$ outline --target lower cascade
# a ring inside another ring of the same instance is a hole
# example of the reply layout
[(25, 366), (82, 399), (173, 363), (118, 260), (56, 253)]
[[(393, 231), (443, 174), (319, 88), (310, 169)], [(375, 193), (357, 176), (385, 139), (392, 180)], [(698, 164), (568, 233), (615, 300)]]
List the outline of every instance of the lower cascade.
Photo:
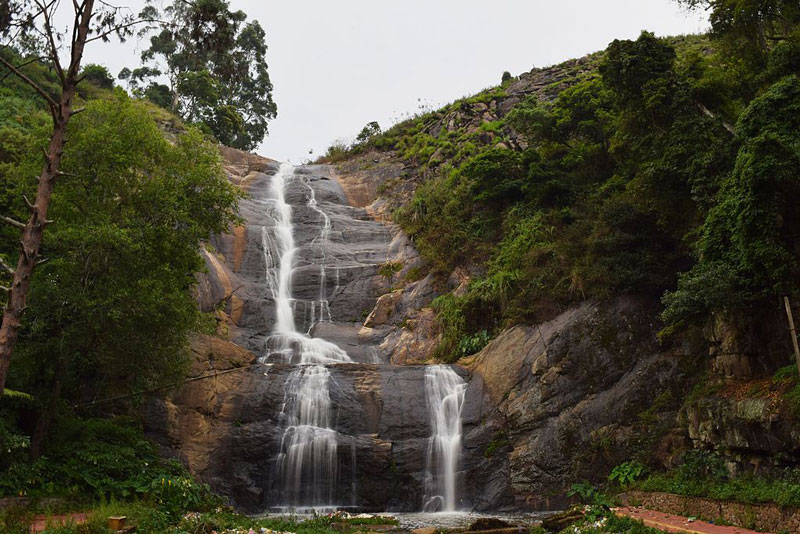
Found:
[(462, 434), (461, 413), (465, 397), (466, 383), (451, 367), (443, 365), (435, 365), (425, 368), (425, 389), (430, 416), (432, 433), (429, 443), (423, 508), (423, 512), (452, 512), (456, 510), (459, 467), (462, 445)]
[[(273, 197), (275, 224), (273, 228), (264, 228), (264, 250), (267, 281), (275, 304), (276, 320), (272, 335), (267, 339), (265, 362), (274, 360), (295, 366), (285, 383), (280, 422), (284, 428), (278, 454), (275, 459), (277, 492), (281, 497), (276, 507), (288, 509), (319, 508), (335, 508), (341, 505), (337, 500), (337, 490), (339, 486), (339, 462), (338, 451), (342, 438), (331, 426), (331, 409), (330, 389), (333, 378), (326, 365), (353, 361), (346, 353), (333, 343), (298, 332), (295, 325), (291, 290), (297, 249), (294, 242), (291, 207), (285, 200), (285, 187), (294, 176), (294, 167), (283, 163), (272, 179), (271, 193)], [(314, 206), (323, 217), (322, 239), (331, 226), (326, 215)], [(276, 256), (280, 259), (276, 266), (273, 260)]]
[[(261, 363), (279, 366), (284, 377), (272, 467), (266, 503), (269, 509), (283, 511), (323, 511), (358, 506), (357, 443), (369, 443), (373, 438), (354, 429), (352, 423), (341, 424), (350, 414), (340, 413), (342, 399), (353, 399), (352, 388), (341, 365), (355, 363), (354, 359), (335, 343), (312, 335), (317, 326), (327, 328), (322, 323), (331, 322), (326, 268), (335, 246), (329, 246), (329, 237), (332, 233), (331, 217), (318, 202), (308, 178), (289, 164), (282, 164), (270, 179), (265, 198), (259, 201), (267, 216), (260, 233), (264, 270), (263, 283), (275, 316), (265, 342)], [(462, 438), (461, 415), (467, 384), (449, 365), (433, 365), (425, 368), (423, 386), (430, 427), (427, 450), (423, 448), (417, 453), (426, 467), (421, 476), (423, 512), (451, 512), (457, 510)], [(292, 294), (295, 275), (300, 279), (318, 266), (319, 282), (299, 284), (318, 291), (309, 313), (309, 301)], [(338, 266), (334, 272), (335, 295), (339, 287)], [(293, 221), (293, 206), (298, 208), (298, 228)], [(353, 356), (363, 361), (366, 357), (362, 354)], [(300, 326), (296, 317), (305, 322)]]

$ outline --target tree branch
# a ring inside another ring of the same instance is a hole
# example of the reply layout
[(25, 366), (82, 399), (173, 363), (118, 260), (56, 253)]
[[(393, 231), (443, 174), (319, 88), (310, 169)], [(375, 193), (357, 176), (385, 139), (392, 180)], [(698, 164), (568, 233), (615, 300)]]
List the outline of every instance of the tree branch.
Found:
[(99, 39), (103, 39), (114, 33), (119, 31), (139, 24), (148, 23), (159, 23), (164, 22), (157, 19), (139, 19), (128, 23), (121, 24), (107, 30), (106, 31), (86, 40), (87, 44)]
[(724, 128), (732, 135), (735, 136), (736, 134), (734, 126), (729, 123), (723, 119), (718, 119), (717, 116), (704, 105), (701, 103), (696, 101), (697, 107), (707, 116), (715, 120), (719, 120)]
[(25, 228), (25, 224), (21, 222), (11, 218), (4, 216), (0, 216), (0, 220), (6, 222), (6, 223), (21, 229)]
[(15, 270), (10, 266), (1, 258), (0, 259), (0, 268), (8, 274), (13, 277), (14, 273), (15, 275)]
[[(20, 69), (28, 65), (48, 58), (48, 56), (40, 56), (31, 59), (20, 64), (15, 67), (18, 69)], [(2, 82), (9, 76), (14, 72), (9, 70), (1, 79), (0, 77), (0, 82)]]
[[(48, 5), (40, 4), (44, 18), (45, 30), (51, 50), (51, 58), (55, 67), (55, 69), (63, 85), (65, 79), (65, 75), (58, 56), (58, 48), (55, 42), (54, 31), (50, 22), (49, 9), (55, 2), (55, 0)], [(39, 5), (37, 0), (37, 5)]]
[(22, 195), (28, 209), (32, 212), (36, 210), (36, 206), (32, 203), (30, 201), (27, 197), (25, 194)]
[(1, 56), (0, 57), (0, 62), (23, 81), (34, 89), (41, 97), (45, 99), (50, 107), (52, 112), (55, 113), (58, 108), (58, 105), (52, 97), (45, 92), (42, 88), (23, 73), (16, 68), (16, 67)]

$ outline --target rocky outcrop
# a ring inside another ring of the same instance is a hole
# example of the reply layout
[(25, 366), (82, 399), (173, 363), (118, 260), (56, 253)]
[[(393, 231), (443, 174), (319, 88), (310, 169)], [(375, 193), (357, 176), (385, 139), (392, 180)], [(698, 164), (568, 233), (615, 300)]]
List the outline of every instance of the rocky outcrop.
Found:
[(564, 500), (547, 498), (564, 494), (564, 489), (580, 478), (594, 479), (627, 458), (633, 447), (641, 414), (664, 392), (681, 386), (683, 376), (679, 365), (681, 353), (660, 347), (656, 340), (656, 309), (652, 302), (623, 298), (608, 304), (586, 303), (568, 310), (551, 321), (535, 326), (517, 326), (501, 334), (468, 364), (472, 374), (467, 393), (469, 409), (464, 417), (467, 450), (486, 447), (482, 454), (472, 454), (468, 485), (482, 496), (477, 506), (490, 508), (498, 505), (543, 508), (564, 505)]
[(685, 409), (688, 434), (695, 448), (718, 451), (728, 462), (728, 467), (731, 472), (742, 470), (759, 472), (769, 476), (778, 468), (796, 465), (800, 452), (800, 422), (781, 411), (781, 396), (747, 397), (738, 399), (734, 397), (713, 395), (700, 398), (689, 404)]

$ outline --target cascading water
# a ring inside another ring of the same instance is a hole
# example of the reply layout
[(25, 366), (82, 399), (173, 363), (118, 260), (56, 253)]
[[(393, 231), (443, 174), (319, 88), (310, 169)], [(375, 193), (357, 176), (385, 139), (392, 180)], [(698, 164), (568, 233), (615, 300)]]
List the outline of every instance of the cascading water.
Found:
[(425, 389), (431, 421), (432, 435), (429, 441), (423, 512), (451, 512), (456, 510), (457, 492), (457, 483), (462, 445), (461, 411), (463, 406), (466, 388), (466, 383), (451, 367), (443, 365), (435, 365), (426, 367), (425, 376)]
[[(306, 184), (309, 191), (307, 205), (318, 214), (322, 219), (323, 224), (319, 235), (312, 241), (312, 245), (317, 245), (320, 253), (319, 295), (318, 300), (311, 303), (310, 317), (308, 331), (310, 333), (317, 322), (323, 322), (332, 320), (326, 288), (327, 278), (327, 245), (330, 233), (332, 227), (330, 218), (318, 205), (315, 192), (313, 188), (310, 184)], [(319, 306), (319, 313), (317, 317), (317, 303)], [(338, 288), (338, 269), (337, 271), (337, 290)]]
[[(318, 338), (312, 338), (296, 330), (291, 292), (295, 258), (297, 251), (293, 235), (292, 210), (285, 197), (286, 187), (294, 177), (294, 167), (283, 163), (272, 180), (271, 186), (275, 223), (271, 228), (264, 227), (262, 238), (267, 273), (266, 278), (275, 304), (276, 318), (272, 334), (267, 340), (267, 354), (261, 360), (266, 361), (277, 357), (281, 362), (296, 365), (286, 381), (280, 421), (284, 429), (276, 462), (276, 481), (280, 498), (279, 506), (286, 508), (336, 508), (339, 467), (337, 452), (341, 439), (339, 433), (331, 427), (331, 404), (330, 391), (333, 378), (326, 365), (352, 361), (346, 353), (334, 344)], [(330, 229), (330, 220), (325, 216), (323, 234)], [(323, 214), (315, 205), (309, 206)], [(280, 258), (276, 266), (275, 256)]]

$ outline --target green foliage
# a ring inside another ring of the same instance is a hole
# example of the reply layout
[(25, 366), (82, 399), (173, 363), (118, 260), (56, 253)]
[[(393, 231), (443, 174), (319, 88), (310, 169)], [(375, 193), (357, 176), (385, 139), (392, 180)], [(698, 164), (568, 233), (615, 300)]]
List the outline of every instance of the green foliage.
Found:
[(356, 137), (356, 143), (366, 143), (376, 135), (380, 134), (381, 130), (380, 125), (375, 121), (371, 121), (365, 125)]
[[(172, 385), (181, 379), (188, 363), (185, 338), (201, 319), (191, 290), (195, 282), (194, 273), (204, 268), (198, 246), (213, 232), (223, 232), (235, 218), (239, 194), (224, 176), (217, 149), (192, 128), (173, 143), (167, 141), (150, 115), (148, 106), (133, 101), (119, 90), (111, 98), (88, 101), (85, 112), (71, 120), (69, 142), (62, 160), (63, 175), (59, 180), (48, 215), (58, 222), (47, 229), (41, 254), (49, 260), (36, 269), (9, 385), (35, 395), (37, 412), (51, 414), (60, 409), (58, 396), (75, 403), (121, 393), (136, 393)], [(4, 212), (20, 218), (25, 218), (24, 193), (30, 198), (42, 160), (38, 150), (47, 134), (46, 124), (22, 124), (14, 128), (20, 135), (10, 136), (6, 160), (0, 162), (0, 181), (4, 186), (0, 201)], [(0, 251), (12, 264), (16, 261), (18, 237), (3, 233)]]
[(645, 480), (635, 484), (635, 488), (647, 491), (660, 491), (689, 496), (693, 496), (747, 503), (774, 503), (782, 506), (795, 507), (800, 506), (800, 473), (796, 470), (787, 470), (777, 476), (764, 477), (747, 474), (729, 478), (720, 460), (716, 459), (699, 461), (694, 459), (665, 475), (653, 474)]
[(328, 147), (325, 155), (321, 158), (319, 158), (318, 162), (331, 163), (335, 163), (343, 160), (347, 158), (349, 153), (349, 145), (343, 141), (336, 141)]
[[(134, 91), (179, 114), (188, 122), (203, 123), (222, 144), (246, 150), (255, 148), (267, 133), (267, 122), (276, 116), (277, 108), (272, 99), (272, 85), (267, 71), (265, 33), (258, 21), (246, 22), (247, 15), (241, 11), (231, 11), (227, 0), (203, 0), (190, 3), (176, 1), (166, 7), (163, 16), (170, 21), (156, 34), (151, 36), (149, 48), (142, 53), (143, 66), (134, 70), (124, 69), (119, 78), (127, 80)], [(159, 83), (164, 75), (167, 79), (169, 86)]]
[(608, 497), (595, 486), (586, 481), (573, 484), (566, 494), (571, 497), (578, 497), (583, 504), (591, 505), (593, 507), (598, 507), (607, 511), (613, 504)]
[(600, 72), (605, 83), (625, 105), (631, 107), (651, 103), (670, 76), (676, 56), (674, 48), (648, 32), (643, 32), (636, 41), (624, 40), (626, 41), (614, 40), (607, 49), (605, 58), (600, 67)]
[(485, 326), (492, 325), (492, 330), (497, 322), (499, 310), (495, 301), (478, 291), (470, 291), (464, 296), (456, 297), (451, 294), (443, 295), (434, 299), (432, 305), (437, 314), (437, 319), (442, 330), (442, 338), (436, 350), (435, 357), (449, 363), (456, 361), (461, 358), (475, 353), (485, 346), (492, 337)]
[(623, 487), (629, 486), (632, 483), (642, 477), (645, 472), (645, 467), (637, 461), (629, 461), (614, 467), (608, 477), (609, 482), (616, 483)]
[(678, 290), (665, 296), (664, 320), (674, 328), (705, 317), (712, 312), (741, 310), (772, 295), (792, 293), (799, 272), (793, 237), (800, 222), (792, 201), (800, 192), (800, 176), (797, 171), (800, 157), (800, 77), (790, 76), (776, 83), (750, 104), (739, 119), (737, 130), (741, 143), (733, 172), (720, 188), (717, 204), (708, 212), (698, 244), (700, 260), (692, 270), (681, 276)]
[(0, 509), (0, 532), (8, 534), (30, 534), (31, 530), (30, 526), (33, 520), (33, 514), (25, 508), (14, 506)]
[(795, 417), (800, 418), (800, 384), (796, 384), (783, 395), (783, 398), (786, 403), (788, 410), (791, 415)]
[(129, 499), (135, 496), (151, 500), (167, 512), (177, 514), (182, 510), (195, 509), (209, 502), (208, 487), (194, 482), (177, 462), (164, 462), (159, 456), (155, 445), (145, 439), (140, 428), (126, 419), (108, 420), (93, 419), (85, 420), (65, 416), (58, 418), (43, 456), (34, 461), (26, 461), (24, 456), (17, 456), (9, 468), (0, 475), (0, 495), (6, 496), (22, 494), (33, 497), (57, 495), (101, 499)]
[(112, 89), (114, 85), (114, 80), (106, 67), (96, 64), (86, 64), (82, 70), (82, 75), (86, 81), (102, 89)]
[(484, 456), (487, 458), (491, 458), (498, 450), (509, 446), (511, 443), (508, 436), (503, 432), (498, 432), (493, 438), (487, 446), (484, 452)]
[(463, 337), (459, 342), (457, 352), (461, 357), (471, 355), (477, 353), (487, 345), (491, 338), (489, 334), (486, 330), (482, 330), (474, 334)]
[(402, 270), (403, 266), (402, 262), (386, 262), (379, 267), (378, 272), (379, 275), (389, 280), (391, 280), (394, 276), (396, 274)]

